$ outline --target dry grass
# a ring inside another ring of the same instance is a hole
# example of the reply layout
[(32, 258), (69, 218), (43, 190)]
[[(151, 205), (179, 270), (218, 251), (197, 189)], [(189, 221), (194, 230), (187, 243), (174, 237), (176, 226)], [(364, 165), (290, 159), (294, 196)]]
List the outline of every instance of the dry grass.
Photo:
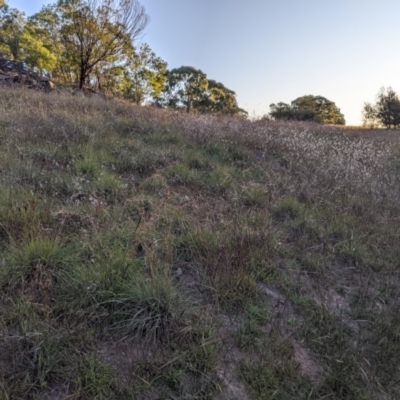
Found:
[(400, 157), (395, 133), (360, 131), (311, 124), (252, 121), (220, 117), (190, 115), (108, 101), (18, 90), (2, 90), (0, 101), (0, 355), (0, 399), (26, 399), (162, 399), (396, 399), (400, 397), (399, 237), (400, 233)]

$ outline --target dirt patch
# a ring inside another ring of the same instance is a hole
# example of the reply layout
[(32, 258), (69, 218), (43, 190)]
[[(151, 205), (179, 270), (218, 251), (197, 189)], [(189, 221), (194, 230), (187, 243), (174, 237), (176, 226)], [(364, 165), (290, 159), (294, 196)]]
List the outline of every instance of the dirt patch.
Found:
[(276, 306), (284, 304), (287, 300), (287, 298), (275, 289), (265, 284), (259, 284), (258, 287), (261, 291), (265, 294), (275, 303), (273, 306)]
[(239, 378), (237, 368), (240, 362), (248, 356), (238, 349), (231, 349), (224, 359), (219, 362), (217, 368), (217, 375), (222, 384), (222, 390), (216, 398), (216, 400), (251, 400), (251, 398), (244, 383)]
[(257, 288), (267, 297), (272, 317), (265, 327), (267, 334), (278, 331), (283, 338), (289, 338), (294, 332), (295, 327), (291, 325), (291, 322), (301, 320), (301, 316), (297, 312), (295, 307), (290, 300), (276, 289), (268, 285), (259, 283)]
[(240, 325), (238, 322), (221, 313), (219, 316), (220, 324), (218, 332), (223, 348), (221, 352), (217, 366), (217, 376), (221, 383), (221, 391), (216, 398), (216, 400), (252, 400), (244, 383), (239, 378), (237, 369), (240, 362), (247, 360), (249, 358), (249, 354), (244, 352), (237, 347), (234, 335)]
[(123, 387), (130, 387), (133, 381), (139, 379), (143, 383), (147, 383), (144, 379), (137, 376), (134, 371), (136, 365), (155, 362), (154, 361), (156, 351), (147, 343), (143, 343), (139, 341), (126, 340), (115, 342), (111, 341), (98, 344), (97, 355), (101, 361), (111, 366), (118, 382)]
[[(302, 296), (307, 299), (313, 302), (320, 307), (339, 319), (342, 323), (356, 333), (359, 329), (359, 324), (351, 318), (351, 301), (352, 293), (358, 290), (353, 285), (347, 286), (343, 290), (346, 294), (339, 293), (334, 287), (341, 287), (342, 287), (336, 279), (336, 285), (331, 284), (333, 287), (327, 287), (327, 285), (323, 285), (319, 280), (309, 275), (310, 274), (299, 271), (291, 271), (291, 275), (293, 278), (302, 289)], [(350, 282), (350, 277), (345, 281)], [(343, 272), (344, 275), (347, 272)]]
[(42, 399), (45, 400), (65, 400), (71, 398), (69, 388), (65, 385), (60, 385), (52, 388), (50, 388), (42, 395)]
[(12, 358), (13, 358), (12, 341), (16, 341), (12, 337), (2, 333), (0, 333), (0, 382), (4, 380), (4, 377), (8, 375), (13, 373)]
[(289, 339), (293, 348), (293, 358), (299, 365), (301, 374), (310, 378), (315, 383), (319, 383), (323, 378), (323, 369), (313, 357), (308, 349), (302, 346), (293, 339), (292, 336), (295, 332), (295, 328), (290, 326), (289, 322), (291, 319), (295, 320), (299, 317), (293, 304), (282, 294), (276, 289), (264, 284), (259, 284), (259, 288), (268, 298), (275, 317), (272, 321), (266, 325), (265, 329), (268, 334), (270, 334), (278, 328), (281, 334), (283, 334), (282, 340)]
[(358, 332), (360, 328), (359, 323), (355, 321), (350, 317), (351, 309), (348, 297), (340, 294), (332, 288), (328, 288), (323, 290), (319, 290), (318, 294), (314, 292), (312, 298), (317, 305), (325, 309), (335, 316), (339, 318), (341, 322), (353, 331)]
[(313, 299), (317, 305), (326, 309), (334, 314), (339, 316), (344, 314), (350, 312), (350, 306), (348, 300), (344, 296), (340, 294), (332, 288), (328, 288), (324, 290), (320, 290), (318, 294), (315, 293), (313, 296)]
[(318, 364), (316, 360), (312, 356), (309, 351), (309, 350), (303, 347), (294, 341), (293, 342), (293, 357), (295, 361), (299, 364), (301, 374), (308, 377), (315, 383), (320, 383), (322, 380), (324, 375), (322, 366)]

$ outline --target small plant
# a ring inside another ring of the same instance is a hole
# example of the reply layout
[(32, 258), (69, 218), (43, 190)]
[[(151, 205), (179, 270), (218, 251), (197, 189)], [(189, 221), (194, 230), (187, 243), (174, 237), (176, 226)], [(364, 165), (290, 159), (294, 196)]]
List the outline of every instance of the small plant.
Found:
[(85, 177), (89, 179), (93, 179), (98, 175), (100, 171), (100, 167), (98, 162), (94, 154), (94, 150), (88, 146), (84, 151), (81, 158), (77, 159), (75, 162), (74, 169), (77, 174)]
[(52, 275), (62, 273), (62, 268), (66, 266), (68, 262), (74, 259), (73, 252), (74, 250), (61, 245), (59, 239), (51, 239), (38, 237), (29, 241), (19, 248), (15, 247), (8, 258), (6, 265), (7, 267), (2, 270), (2, 283), (9, 286), (17, 284), (24, 284), (30, 281), (39, 275), (50, 273)]
[(259, 208), (266, 207), (270, 199), (270, 196), (266, 190), (259, 186), (254, 185), (243, 188), (243, 190), (240, 194), (240, 200), (243, 205), (247, 207), (252, 207)]
[(286, 197), (277, 204), (272, 208), (273, 215), (277, 220), (281, 221), (292, 220), (300, 216), (302, 212), (303, 207), (300, 202), (296, 198), (292, 197)]
[(75, 383), (76, 387), (75, 393), (81, 397), (104, 399), (116, 398), (115, 378), (113, 376), (112, 371), (110, 366), (103, 363), (98, 359), (94, 353), (92, 353), (85, 356), (78, 367), (79, 374), (77, 375)]

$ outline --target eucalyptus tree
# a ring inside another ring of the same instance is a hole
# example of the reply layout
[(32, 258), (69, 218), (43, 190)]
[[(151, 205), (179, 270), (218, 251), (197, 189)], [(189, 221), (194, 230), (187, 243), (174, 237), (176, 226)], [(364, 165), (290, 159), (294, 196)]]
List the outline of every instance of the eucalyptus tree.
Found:
[(365, 103), (363, 109), (363, 116), (364, 124), (372, 127), (377, 126), (382, 126), (388, 129), (399, 128), (400, 126), (400, 100), (396, 92), (390, 87), (386, 89), (382, 87), (376, 97), (376, 104)]
[(270, 116), (274, 119), (288, 120), (311, 121), (327, 124), (343, 125), (345, 124), (345, 120), (344, 116), (334, 102), (322, 96), (305, 95), (294, 100), (289, 104), (281, 102), (277, 104), (270, 104)]
[(31, 23), (35, 26), (38, 37), (46, 38), (57, 60), (57, 64), (54, 70), (55, 78), (59, 78), (68, 83), (78, 84), (80, 88), (95, 79), (94, 72), (98, 76), (103, 71), (108, 72), (115, 66), (120, 67), (133, 50), (133, 41), (142, 34), (149, 20), (144, 8), (137, 0), (60, 0), (55, 4), (44, 7), (41, 11), (30, 18)]
[(209, 80), (203, 71), (189, 66), (181, 66), (183, 67), (173, 69), (167, 72), (167, 81), (164, 89), (156, 100), (157, 105), (187, 110), (187, 112), (191, 112), (228, 114), (246, 116), (246, 112), (238, 107), (236, 97), (236, 93), (226, 87), (221, 83), (214, 80)]
[(396, 92), (390, 87), (388, 89), (382, 88), (377, 97), (376, 108), (376, 112), (378, 120), (388, 129), (400, 127), (400, 101), (398, 96)]
[(26, 23), (26, 19), (24, 14), (15, 8), (10, 8), (5, 2), (0, 8), (0, 51), (16, 61), (20, 61), (21, 57), (20, 56), (21, 41)]
[(317, 116), (316, 112), (314, 110), (306, 109), (300, 109), (284, 102), (280, 102), (276, 104), (274, 103), (270, 105), (270, 111), (269, 115), (272, 119), (279, 120), (284, 120), (288, 121), (292, 120), (297, 121), (320, 122), (320, 120)]
[(62, 24), (62, 16), (59, 8), (57, 4), (52, 4), (43, 7), (39, 12), (29, 17), (29, 21), (35, 32), (35, 36), (45, 43), (55, 58), (55, 66), (51, 72), (54, 79), (58, 81), (72, 85), (72, 84), (76, 83), (79, 69), (79, 66), (73, 58), (72, 55), (67, 53), (63, 44), (61, 36)]
[(167, 81), (164, 90), (156, 102), (160, 105), (184, 109), (189, 113), (200, 105), (204, 99), (204, 94), (208, 87), (208, 80), (206, 74), (199, 69), (189, 66), (183, 66), (170, 70), (167, 74)]
[(205, 92), (203, 96), (203, 100), (199, 103), (198, 108), (200, 112), (207, 113), (216, 113), (223, 114), (238, 115), (243, 117), (247, 117), (247, 112), (239, 107), (237, 101), (235, 92), (227, 87), (221, 83), (214, 80), (208, 80), (207, 90)]
[(94, 69), (100, 65), (119, 63), (133, 51), (133, 41), (142, 34), (149, 20), (144, 8), (137, 0), (58, 0), (57, 9), (61, 20), (60, 39), (64, 48), (64, 53), (78, 68), (78, 82), (80, 89), (91, 79)]
[(372, 129), (377, 127), (381, 124), (380, 123), (378, 119), (377, 111), (375, 105), (372, 104), (368, 102), (365, 102), (364, 105), (362, 112), (363, 125)]
[(0, 52), (6, 55), (16, 62), (24, 63), (34, 69), (50, 72), (56, 66), (56, 58), (52, 52), (48, 43), (42, 41), (40, 37), (36, 35), (35, 27), (25, 16), (25, 14), (14, 8), (10, 8), (4, 1), (0, 8)]
[(151, 49), (148, 44), (144, 43), (139, 47), (134, 49), (133, 54), (129, 57), (124, 71), (126, 86), (124, 93), (124, 96), (139, 105), (147, 101), (152, 101), (160, 97), (162, 91), (165, 87), (167, 80), (167, 63), (155, 54)]
[(315, 112), (316, 119), (322, 123), (326, 124), (345, 125), (345, 120), (344, 116), (334, 102), (322, 96), (305, 95), (296, 99), (291, 103), (293, 108), (297, 110), (307, 110)]

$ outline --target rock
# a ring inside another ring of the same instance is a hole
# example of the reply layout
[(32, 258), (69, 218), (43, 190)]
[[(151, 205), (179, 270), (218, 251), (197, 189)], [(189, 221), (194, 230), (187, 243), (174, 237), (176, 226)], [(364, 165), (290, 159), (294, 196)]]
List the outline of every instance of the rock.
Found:
[(54, 83), (49, 78), (29, 69), (27, 66), (22, 63), (18, 63), (10, 59), (5, 55), (0, 52), (0, 87), (10, 86), (11, 87), (25, 87), (42, 90), (46, 92), (55, 91), (58, 93), (72, 93), (72, 95), (80, 97), (91, 97), (106, 100), (110, 100), (112, 99), (103, 93), (99, 93), (90, 88), (75, 88), (75, 90), (63, 88), (58, 89)]
[(0, 86), (15, 86), (20, 87), (25, 86), (31, 88), (40, 89), (48, 91), (55, 89), (55, 85), (49, 78), (45, 77), (38, 73), (27, 68), (24, 64), (15, 62), (16, 61), (11, 60), (4, 55), (0, 54)]
[(51, 81), (47, 79), (44, 79), (40, 81), (40, 85), (44, 90), (49, 91), (55, 90), (56, 88), (55, 84)]
[(174, 278), (179, 280), (182, 275), (183, 275), (183, 271), (182, 268), (178, 267), (176, 271), (175, 271), (173, 276)]

